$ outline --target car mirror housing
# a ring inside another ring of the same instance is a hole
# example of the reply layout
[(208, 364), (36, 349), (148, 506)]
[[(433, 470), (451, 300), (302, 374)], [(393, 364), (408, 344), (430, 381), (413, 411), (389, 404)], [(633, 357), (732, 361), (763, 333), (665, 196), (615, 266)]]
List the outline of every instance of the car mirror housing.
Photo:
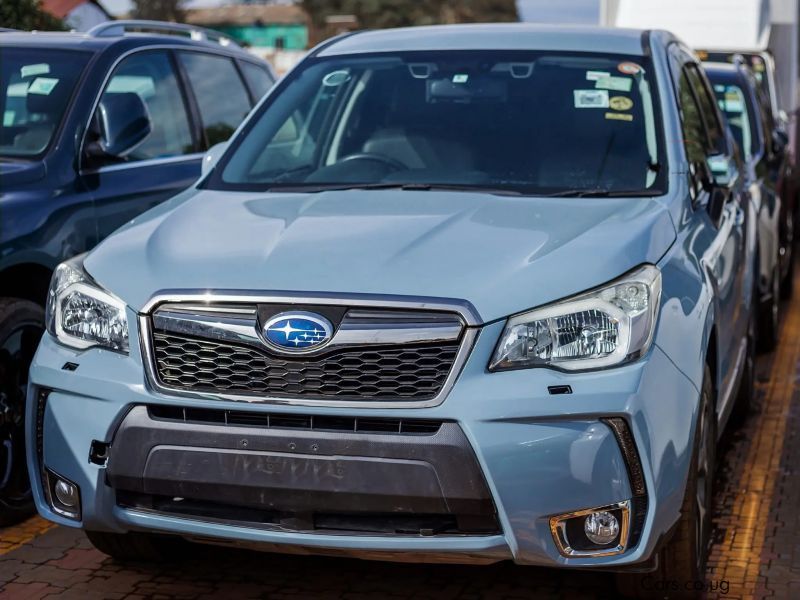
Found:
[(107, 93), (103, 95), (98, 107), (97, 114), (100, 136), (95, 148), (89, 150), (90, 154), (102, 154), (115, 157), (124, 157), (131, 152), (149, 136), (152, 130), (152, 125), (146, 106), (138, 94), (130, 92), (124, 93)]

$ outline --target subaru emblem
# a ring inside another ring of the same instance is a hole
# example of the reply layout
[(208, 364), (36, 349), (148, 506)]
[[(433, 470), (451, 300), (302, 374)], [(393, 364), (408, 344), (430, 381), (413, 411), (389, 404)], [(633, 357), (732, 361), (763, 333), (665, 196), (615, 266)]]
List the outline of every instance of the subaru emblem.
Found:
[(325, 344), (331, 339), (333, 332), (333, 327), (330, 321), (318, 314), (305, 312), (286, 312), (275, 315), (263, 327), (263, 336), (267, 343), (274, 348), (286, 352), (299, 352), (316, 348)]

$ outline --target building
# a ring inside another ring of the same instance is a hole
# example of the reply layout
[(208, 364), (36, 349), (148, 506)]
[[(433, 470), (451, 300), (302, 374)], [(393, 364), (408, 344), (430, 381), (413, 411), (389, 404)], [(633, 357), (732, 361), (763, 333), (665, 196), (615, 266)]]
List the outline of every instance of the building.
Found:
[(113, 19), (98, 0), (42, 0), (41, 7), (44, 11), (64, 22), (66, 26), (77, 31), (86, 31), (98, 24)]
[(281, 74), (288, 70), (302, 58), (309, 44), (309, 21), (305, 12), (298, 6), (291, 4), (240, 4), (208, 8), (187, 10), (185, 19), (187, 23), (213, 29), (226, 35), (247, 47), (249, 51), (270, 61), (277, 72)]

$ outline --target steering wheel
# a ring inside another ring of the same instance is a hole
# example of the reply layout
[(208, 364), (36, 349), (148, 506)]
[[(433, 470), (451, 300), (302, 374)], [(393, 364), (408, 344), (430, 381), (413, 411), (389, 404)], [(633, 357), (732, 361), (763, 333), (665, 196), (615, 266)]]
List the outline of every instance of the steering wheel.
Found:
[(349, 161), (362, 160), (378, 162), (397, 170), (405, 170), (409, 168), (398, 160), (391, 157), (376, 153), (368, 152), (360, 152), (358, 153), (351, 154), (341, 159), (339, 162), (342, 163)]

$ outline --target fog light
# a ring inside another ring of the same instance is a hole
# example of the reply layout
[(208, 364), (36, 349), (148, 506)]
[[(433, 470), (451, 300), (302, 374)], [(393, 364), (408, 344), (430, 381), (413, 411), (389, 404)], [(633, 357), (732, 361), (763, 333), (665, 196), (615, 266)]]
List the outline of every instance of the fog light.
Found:
[(619, 523), (616, 517), (608, 511), (602, 511), (601, 512), (593, 513), (586, 517), (584, 524), (584, 531), (588, 539), (599, 545), (607, 545), (611, 543), (616, 539), (619, 532)]
[(596, 557), (609, 556), (622, 553), (627, 549), (630, 524), (631, 501), (627, 500), (618, 503), (575, 511), (550, 517), (549, 521), (551, 532), (559, 552), (563, 557)]
[(75, 520), (80, 520), (81, 516), (81, 499), (80, 488), (76, 484), (52, 471), (50, 469), (46, 469), (45, 491), (46, 497), (50, 506), (54, 512), (61, 516)]
[(62, 479), (58, 479), (55, 484), (54, 488), (54, 492), (57, 499), (61, 504), (69, 508), (76, 508), (79, 502), (79, 497), (77, 489), (75, 485), (65, 481)]

